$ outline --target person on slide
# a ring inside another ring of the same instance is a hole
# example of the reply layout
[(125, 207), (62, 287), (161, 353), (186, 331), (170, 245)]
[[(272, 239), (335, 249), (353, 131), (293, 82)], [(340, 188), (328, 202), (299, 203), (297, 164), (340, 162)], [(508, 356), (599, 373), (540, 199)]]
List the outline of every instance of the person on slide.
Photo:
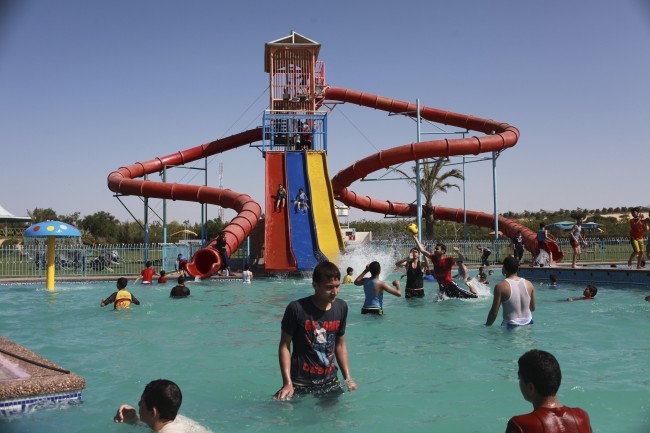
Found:
[[(470, 291), (462, 289), (456, 284), (451, 275), (451, 270), (455, 264), (456, 258), (450, 256), (446, 256), (446, 246), (440, 242), (436, 244), (433, 253), (427, 251), (414, 233), (413, 238), (419, 251), (430, 258), (433, 264), (434, 271), (434, 275), (439, 285), (440, 294), (444, 294), (450, 298), (477, 298), (478, 294), (475, 288), (470, 287)], [(464, 256), (460, 251), (458, 247), (453, 248), (458, 254), (457, 259), (464, 261)]]

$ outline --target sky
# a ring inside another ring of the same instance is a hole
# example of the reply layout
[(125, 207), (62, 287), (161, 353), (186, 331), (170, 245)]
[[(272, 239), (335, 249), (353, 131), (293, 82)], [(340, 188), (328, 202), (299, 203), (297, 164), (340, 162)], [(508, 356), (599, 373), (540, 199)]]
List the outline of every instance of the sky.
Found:
[[(317, 3), (241, 1), (237, 2), (149, 0), (0, 0), (0, 205), (20, 217), (35, 208), (52, 208), (59, 214), (109, 212), (121, 221), (143, 217), (143, 203), (135, 197), (114, 198), (105, 181), (109, 173), (123, 166), (164, 156), (261, 125), (262, 113), (269, 106), (268, 77), (263, 68), (264, 44), (296, 32), (322, 44), (319, 59), (325, 61), (327, 84), (437, 108), (505, 122), (520, 129), (519, 144), (501, 154), (496, 162), (497, 200), (499, 212), (649, 205), (647, 172), (650, 140), (646, 131), (650, 117), (650, 0), (552, 0), (540, 2), (513, 0), (485, 0), (380, 2), (364, 0)], [(345, 103), (328, 114), (328, 163), (330, 175), (377, 151), (418, 141), (414, 121)], [(208, 184), (247, 194), (264, 206), (264, 161), (259, 149), (246, 146), (208, 159)], [(462, 208), (493, 213), (492, 161), (466, 164), (465, 189), (434, 197), (434, 205)], [(350, 189), (362, 195), (403, 202), (415, 201), (415, 190), (404, 180), (355, 182)], [(168, 202), (167, 219), (200, 222), (200, 206), (192, 202)], [(169, 182), (202, 184), (205, 176), (200, 170), (169, 170)], [(384, 218), (378, 215), (351, 209), (350, 220)], [(162, 216), (162, 201), (150, 200), (152, 208)], [(207, 218), (216, 218), (218, 209), (210, 206)], [(236, 215), (232, 210), (224, 210), (227, 221)], [(423, 125), (423, 133), (435, 131), (431, 125)]]

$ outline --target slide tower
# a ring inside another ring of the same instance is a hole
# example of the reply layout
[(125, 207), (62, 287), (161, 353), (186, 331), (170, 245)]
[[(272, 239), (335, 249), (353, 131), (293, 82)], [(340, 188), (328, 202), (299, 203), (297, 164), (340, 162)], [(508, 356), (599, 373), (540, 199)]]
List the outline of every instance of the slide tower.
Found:
[[(327, 164), (327, 113), (318, 109), (326, 102), (349, 103), (392, 113), (407, 113), (414, 118), (418, 115), (416, 104), (343, 88), (331, 87), (326, 83), (324, 62), (318, 60), (319, 44), (293, 31), (289, 36), (265, 44), (264, 63), (265, 71), (269, 73), (270, 107), (263, 115), (263, 126), (202, 145), (120, 168), (108, 175), (108, 186), (111, 191), (126, 195), (214, 204), (235, 210), (238, 214), (225, 228), (227, 254), (231, 255), (251, 232), (261, 219), (262, 207), (246, 194), (212, 187), (155, 182), (138, 179), (146, 175), (159, 172), (166, 166), (182, 165), (245, 145), (260, 146), (265, 159), (265, 268), (270, 271), (308, 270), (321, 260), (335, 260), (343, 248), (341, 232), (335, 212), (335, 199), (349, 206), (386, 215), (417, 216), (417, 206), (410, 204), (393, 202), (359, 195), (348, 188), (355, 182), (374, 172), (397, 164), (424, 159), (498, 152), (514, 146), (519, 139), (519, 130), (507, 123), (420, 106), (420, 117), (430, 121), (478, 132), (483, 135), (468, 138), (446, 139), (404, 144), (370, 155), (341, 170), (330, 182)], [(452, 221), (492, 228), (495, 222), (493, 214), (440, 207), (433, 207), (425, 210), (436, 219)], [(212, 242), (195, 253), (188, 267), (193, 276), (208, 277), (218, 270), (222, 262)], [(518, 230), (522, 232), (526, 249), (535, 253), (539, 250), (535, 232), (518, 223), (499, 216), (499, 228), (507, 237), (514, 237)], [(279, 183), (287, 189), (287, 207), (279, 211), (274, 210), (275, 196)], [(298, 210), (293, 201), (301, 187), (308, 197), (306, 213)], [(556, 249), (553, 259), (561, 261), (562, 253)]]

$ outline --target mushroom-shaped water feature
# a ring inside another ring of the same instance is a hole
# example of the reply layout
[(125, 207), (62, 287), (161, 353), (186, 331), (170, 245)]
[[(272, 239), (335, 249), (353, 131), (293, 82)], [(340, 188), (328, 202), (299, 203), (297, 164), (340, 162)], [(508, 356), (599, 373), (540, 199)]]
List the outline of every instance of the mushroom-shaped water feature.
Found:
[(79, 238), (81, 235), (78, 229), (67, 223), (56, 221), (48, 221), (31, 225), (23, 234), (23, 238), (47, 238), (48, 242), (47, 257), (47, 274), (46, 287), (49, 291), (54, 289), (55, 266), (55, 256), (56, 238), (70, 238), (75, 237)]

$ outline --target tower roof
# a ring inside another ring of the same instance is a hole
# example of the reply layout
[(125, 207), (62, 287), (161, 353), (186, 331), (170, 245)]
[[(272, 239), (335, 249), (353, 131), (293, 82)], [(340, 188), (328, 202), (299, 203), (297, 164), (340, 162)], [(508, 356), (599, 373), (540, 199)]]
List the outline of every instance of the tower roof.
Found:
[(265, 72), (270, 72), (270, 57), (271, 47), (278, 46), (302, 46), (315, 48), (315, 56), (318, 57), (320, 48), (320, 44), (292, 30), (290, 35), (265, 43), (264, 66)]

